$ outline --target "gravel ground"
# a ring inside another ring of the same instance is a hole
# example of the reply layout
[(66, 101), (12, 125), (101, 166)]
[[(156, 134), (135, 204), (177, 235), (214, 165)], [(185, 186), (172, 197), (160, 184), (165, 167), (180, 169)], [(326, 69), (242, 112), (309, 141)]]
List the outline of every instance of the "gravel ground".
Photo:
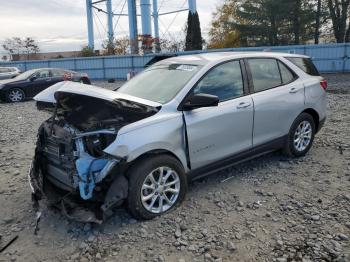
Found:
[[(33, 101), (17, 104), (0, 104), (0, 236), (0, 247), (13, 236), (18, 235), (18, 239), (0, 255), (0, 261), (180, 261), (304, 261), (350, 261), (350, 106), (350, 75), (328, 75), (329, 85), (328, 101), (329, 115), (325, 127), (316, 137), (314, 146), (306, 157), (299, 159), (287, 159), (277, 153), (267, 155), (195, 182), (190, 187), (189, 193), (183, 204), (172, 212), (152, 221), (138, 222), (131, 218), (125, 211), (121, 210), (103, 225), (83, 224), (69, 221), (59, 213), (44, 209), (38, 234), (34, 236), (35, 217), (32, 207), (26, 175), (33, 153), (36, 131), (42, 121), (49, 117), (46, 113), (38, 112)], [(98, 82), (97, 85), (113, 88), (121, 83), (111, 84)]]

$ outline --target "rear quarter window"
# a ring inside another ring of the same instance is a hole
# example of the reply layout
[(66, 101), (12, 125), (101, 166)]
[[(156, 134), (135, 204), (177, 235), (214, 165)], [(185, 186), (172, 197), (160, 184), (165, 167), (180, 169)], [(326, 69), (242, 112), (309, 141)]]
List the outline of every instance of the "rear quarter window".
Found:
[(317, 69), (315, 65), (313, 63), (310, 58), (294, 57), (286, 57), (287, 61), (288, 60), (297, 66), (301, 69), (306, 73), (313, 76), (320, 76), (320, 74)]

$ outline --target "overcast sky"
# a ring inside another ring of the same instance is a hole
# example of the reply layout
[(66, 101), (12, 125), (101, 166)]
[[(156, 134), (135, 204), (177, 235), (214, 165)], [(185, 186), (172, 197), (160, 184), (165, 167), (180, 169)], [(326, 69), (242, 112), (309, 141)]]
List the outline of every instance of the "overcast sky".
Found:
[[(80, 50), (82, 46), (87, 45), (87, 32), (86, 19), (85, 0), (3, 0), (0, 5), (0, 44), (7, 38), (18, 36), (23, 37), (27, 36), (32, 37), (39, 42), (41, 51), (49, 51)], [(161, 37), (173, 39), (180, 37), (180, 33), (183, 28), (188, 14), (184, 12), (177, 15), (162, 16), (160, 19), (160, 25)], [(216, 5), (223, 0), (197, 0), (197, 8), (200, 16), (203, 33), (206, 38), (212, 17), (212, 13), (215, 9)], [(102, 40), (106, 38), (105, 25), (106, 23), (105, 16), (101, 13), (94, 11), (96, 48), (98, 49)], [(187, 7), (187, 0), (158, 0), (160, 8), (160, 13)], [(116, 25), (116, 31), (117, 36), (124, 36), (128, 34), (128, 22), (127, 17), (122, 17)], [(117, 13), (121, 12), (125, 0), (113, 0), (113, 8)], [(105, 4), (101, 3), (101, 8), (105, 9)], [(0, 54), (3, 55), (4, 51), (0, 49)], [(125, 4), (124, 12), (128, 11)]]

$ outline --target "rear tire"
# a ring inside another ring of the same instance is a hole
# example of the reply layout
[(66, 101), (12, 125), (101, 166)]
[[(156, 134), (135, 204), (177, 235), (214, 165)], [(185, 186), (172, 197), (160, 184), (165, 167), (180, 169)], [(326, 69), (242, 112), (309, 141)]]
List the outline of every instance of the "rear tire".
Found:
[(286, 156), (293, 157), (300, 157), (305, 156), (312, 146), (316, 130), (315, 128), (315, 124), (314, 120), (312, 116), (306, 113), (302, 113), (296, 118), (291, 127), (283, 151)]
[(182, 202), (187, 192), (187, 178), (182, 164), (174, 157), (167, 155), (157, 155), (144, 158), (135, 164), (128, 172), (129, 183), (128, 204), (128, 210), (133, 217), (140, 220), (149, 220), (170, 211)]
[(11, 103), (22, 102), (25, 100), (25, 94), (23, 90), (19, 88), (13, 88), (9, 90), (8, 90), (6, 94), (6, 100)]

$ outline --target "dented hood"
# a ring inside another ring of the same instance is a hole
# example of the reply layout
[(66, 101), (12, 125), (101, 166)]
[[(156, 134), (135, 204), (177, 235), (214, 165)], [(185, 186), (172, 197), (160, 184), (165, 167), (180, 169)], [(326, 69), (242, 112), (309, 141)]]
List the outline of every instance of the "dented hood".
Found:
[(67, 81), (63, 81), (65, 82), (60, 82), (46, 89), (34, 97), (34, 100), (38, 102), (53, 103), (57, 103), (57, 93), (66, 93), (79, 95), (91, 97), (100, 99), (111, 102), (118, 100), (126, 100), (153, 107), (160, 107), (162, 104), (155, 102), (132, 96), (103, 88), (97, 87), (98, 86), (87, 85), (79, 83)]
[(62, 82), (52, 86), (40, 93), (34, 98), (37, 102), (37, 108), (40, 110), (48, 110), (53, 112), (59, 119), (63, 119), (66, 123), (73, 126), (81, 131), (87, 131), (111, 128), (117, 130), (126, 125), (136, 122), (154, 115), (161, 109), (161, 104), (113, 91), (93, 86), (71, 82)]

